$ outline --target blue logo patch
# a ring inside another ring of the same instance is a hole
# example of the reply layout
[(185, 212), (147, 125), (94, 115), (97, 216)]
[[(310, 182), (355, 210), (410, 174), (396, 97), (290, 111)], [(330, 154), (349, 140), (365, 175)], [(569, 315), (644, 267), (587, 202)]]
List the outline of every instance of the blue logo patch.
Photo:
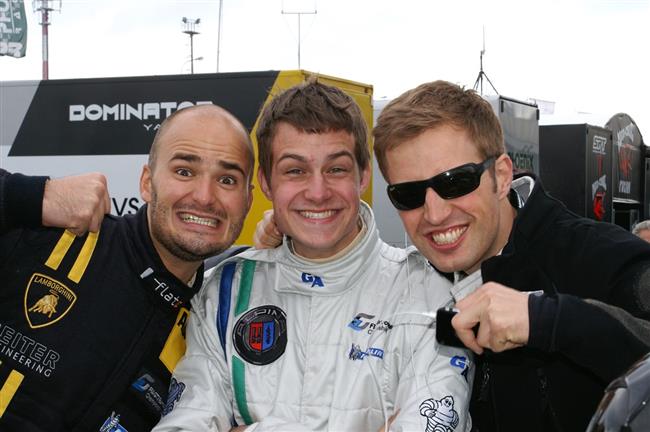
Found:
[(180, 400), (186, 386), (183, 382), (179, 382), (174, 378), (172, 378), (170, 385), (168, 397), (166, 405), (161, 415), (164, 416), (173, 410), (175, 403)]
[(307, 273), (303, 272), (301, 278), (303, 283), (311, 283), (311, 287), (317, 286), (320, 287), (324, 287), (324, 284), (321, 278), (322, 277), (317, 276)]
[(137, 390), (141, 392), (143, 392), (150, 388), (151, 383), (153, 383), (153, 378), (148, 374), (144, 374), (144, 375), (139, 378), (139, 379), (132, 383), (132, 387)]
[(367, 334), (372, 334), (376, 331), (380, 331), (387, 332), (393, 328), (393, 326), (390, 322), (380, 319), (372, 321), (375, 317), (375, 315), (373, 315), (362, 313), (358, 313), (348, 325), (348, 327), (356, 331), (363, 331), (367, 329)]
[(349, 327), (356, 331), (361, 331), (363, 330), (370, 325), (370, 322), (364, 321), (363, 322), (364, 317), (366, 319), (373, 319), (375, 315), (371, 315), (363, 313), (358, 313), (355, 317), (348, 325), (348, 327)]
[[(165, 407), (165, 402), (159, 391), (154, 386), (156, 382), (150, 374), (146, 373), (131, 384), (131, 387), (141, 394), (151, 406), (155, 408), (158, 412), (162, 412)], [(163, 391), (165, 387), (161, 388), (159, 383), (159, 389)]]
[(366, 351), (362, 351), (359, 345), (352, 344), (348, 355), (349, 359), (354, 360), (363, 360), (366, 356), (376, 357), (383, 360), (384, 354), (384, 350), (379, 348), (372, 347), (367, 349)]
[(454, 367), (461, 369), (461, 374), (467, 381), (467, 377), (469, 369), (469, 361), (466, 357), (462, 356), (455, 356), (451, 358), (450, 363), (451, 366)]
[(129, 432), (119, 424), (120, 415), (113, 412), (109, 418), (108, 417), (100, 428), (98, 432)]
[(465, 369), (467, 366), (467, 358), (463, 356), (455, 356), (451, 358), (450, 363), (451, 366), (456, 367), (461, 369)]

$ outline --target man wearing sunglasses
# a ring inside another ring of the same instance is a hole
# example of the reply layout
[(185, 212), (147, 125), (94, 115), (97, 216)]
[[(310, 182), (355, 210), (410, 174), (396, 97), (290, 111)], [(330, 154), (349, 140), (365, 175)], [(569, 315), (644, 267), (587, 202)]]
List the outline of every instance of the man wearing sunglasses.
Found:
[(619, 227), (577, 217), (544, 191), (540, 180), (533, 175), (513, 176), (512, 160), (506, 155), (501, 127), (489, 104), (474, 92), (441, 80), (408, 91), (384, 107), (374, 130), (376, 158), (388, 185), (388, 194), (414, 244), (436, 269), (455, 280), (453, 292), (459, 312), (451, 322), (460, 340), (478, 355), (471, 410), (473, 421), (480, 431), (578, 431), (586, 428), (606, 385), (650, 349), (650, 246)]

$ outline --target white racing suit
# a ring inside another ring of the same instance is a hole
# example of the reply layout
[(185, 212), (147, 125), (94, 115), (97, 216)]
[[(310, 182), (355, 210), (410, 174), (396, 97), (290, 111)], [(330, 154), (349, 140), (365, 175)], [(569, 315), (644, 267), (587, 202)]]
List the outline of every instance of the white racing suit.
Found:
[(400, 410), (389, 430), (430, 431), (467, 431), (471, 429), (468, 407), (473, 372), (468, 351), (436, 345), (433, 311), (451, 304), (450, 283), (442, 277), (412, 248), (405, 250), (393, 248), (381, 241), (370, 208), (362, 204), (361, 214), (368, 229), (361, 240), (344, 256), (324, 264), (315, 264), (295, 256), (286, 245), (273, 250), (249, 250), (221, 264), (211, 276), (201, 292), (193, 300), (193, 313), (188, 323), (186, 355), (175, 369), (165, 414), (154, 431), (229, 431), (233, 425), (252, 425), (247, 430), (294, 431), (321, 430), (378, 431), (389, 416)]

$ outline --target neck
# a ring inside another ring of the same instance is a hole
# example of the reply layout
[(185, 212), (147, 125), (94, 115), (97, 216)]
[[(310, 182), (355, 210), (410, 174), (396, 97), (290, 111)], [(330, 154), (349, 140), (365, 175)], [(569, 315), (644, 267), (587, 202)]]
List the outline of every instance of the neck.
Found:
[(182, 282), (187, 284), (191, 281), (202, 262), (201, 260), (189, 262), (181, 259), (172, 254), (163, 247), (157, 240), (152, 237), (152, 239), (154, 246), (166, 269)]
[(512, 207), (508, 200), (503, 200), (500, 205), (499, 210), (499, 224), (497, 228), (497, 232), (492, 247), (478, 263), (471, 268), (464, 270), (465, 273), (470, 274), (481, 268), (482, 262), (492, 257), (500, 254), (507, 243), (514, 224), (514, 220), (517, 214), (516, 209)]

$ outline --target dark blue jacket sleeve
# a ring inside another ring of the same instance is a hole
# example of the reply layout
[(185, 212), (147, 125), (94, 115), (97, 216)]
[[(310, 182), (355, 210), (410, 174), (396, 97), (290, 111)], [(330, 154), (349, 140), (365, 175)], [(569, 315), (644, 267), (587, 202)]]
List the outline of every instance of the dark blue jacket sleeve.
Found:
[(49, 177), (37, 176), (27, 176), (16, 173), (12, 174), (0, 168), (0, 233), (4, 233), (13, 228), (24, 227), (37, 227), (42, 225), (42, 206), (45, 184)]

